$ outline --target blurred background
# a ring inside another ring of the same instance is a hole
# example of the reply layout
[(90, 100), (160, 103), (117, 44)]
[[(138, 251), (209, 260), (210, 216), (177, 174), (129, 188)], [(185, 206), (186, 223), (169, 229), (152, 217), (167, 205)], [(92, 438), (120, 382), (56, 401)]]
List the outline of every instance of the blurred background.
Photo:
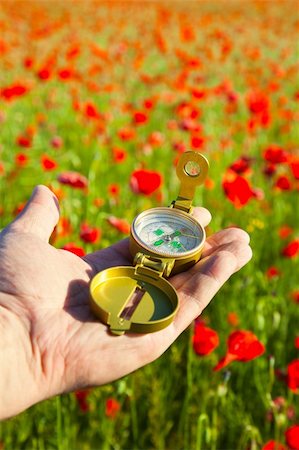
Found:
[[(51, 239), (52, 245), (81, 255), (107, 246), (128, 235), (131, 221), (140, 212), (151, 207), (170, 204), (179, 189), (174, 167), (180, 154), (190, 149), (204, 154), (210, 160), (210, 172), (204, 186), (197, 190), (196, 203), (209, 208), (213, 217), (208, 234), (230, 225), (243, 227), (251, 236), (253, 260), (230, 280), (203, 314), (158, 361), (111, 385), (69, 394), (49, 400), (0, 425), (0, 449), (197, 449), (265, 449), (299, 449), (299, 291), (298, 272), (299, 238), (298, 225), (299, 151), (299, 88), (298, 65), (299, 6), (297, 1), (186, 1), (152, 2), (56, 1), (1, 1), (0, 19), (0, 228), (5, 227), (22, 209), (36, 184), (45, 184), (58, 196), (61, 207), (61, 218)], [(217, 371), (212, 370), (225, 355), (233, 362)]]

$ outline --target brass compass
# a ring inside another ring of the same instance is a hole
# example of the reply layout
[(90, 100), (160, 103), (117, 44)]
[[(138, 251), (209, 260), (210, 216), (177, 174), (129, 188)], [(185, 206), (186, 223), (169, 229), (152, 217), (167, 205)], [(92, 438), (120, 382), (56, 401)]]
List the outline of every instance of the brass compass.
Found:
[(131, 226), (130, 241), (130, 251), (134, 259), (134, 267), (121, 266), (107, 269), (95, 275), (90, 284), (90, 303), (92, 311), (101, 321), (109, 326), (112, 333), (119, 335), (127, 331), (143, 333), (158, 331), (171, 323), (177, 311), (178, 305), (178, 296), (173, 286), (164, 278), (186, 270), (196, 263), (199, 259), (205, 242), (205, 230), (192, 216), (192, 203), (196, 187), (202, 184), (207, 174), (209, 165), (207, 159), (202, 155), (196, 152), (189, 151), (182, 154), (178, 162), (176, 172), (181, 183), (178, 198), (168, 207), (160, 207), (147, 210), (138, 215), (134, 220)]

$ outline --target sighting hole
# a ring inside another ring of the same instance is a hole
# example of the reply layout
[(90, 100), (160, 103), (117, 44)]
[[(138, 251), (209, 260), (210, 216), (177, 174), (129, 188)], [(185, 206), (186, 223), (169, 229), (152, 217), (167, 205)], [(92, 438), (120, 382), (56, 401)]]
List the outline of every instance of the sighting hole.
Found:
[(184, 169), (186, 174), (191, 177), (198, 177), (200, 173), (200, 167), (198, 163), (194, 161), (189, 161), (185, 164)]

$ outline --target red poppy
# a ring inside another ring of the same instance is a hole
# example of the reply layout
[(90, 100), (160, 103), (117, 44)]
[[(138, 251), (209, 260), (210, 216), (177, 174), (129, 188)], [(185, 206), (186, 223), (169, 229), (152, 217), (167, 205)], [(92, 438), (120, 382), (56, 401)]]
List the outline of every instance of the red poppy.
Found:
[(286, 225), (282, 225), (284, 226), (281, 226), (278, 232), (280, 238), (283, 239), (287, 238), (288, 237), (293, 233), (293, 229), (290, 226)]
[(191, 148), (196, 150), (201, 149), (202, 149), (204, 145), (206, 140), (203, 136), (196, 134), (195, 134), (191, 136), (190, 141)]
[(286, 430), (285, 434), (286, 442), (290, 450), (299, 450), (299, 425), (295, 424)]
[(236, 173), (240, 175), (245, 173), (249, 171), (251, 159), (245, 156), (238, 159), (233, 163), (230, 165), (229, 169)]
[(120, 409), (120, 404), (116, 399), (112, 398), (108, 398), (106, 401), (105, 414), (108, 418), (114, 419), (117, 415)]
[(266, 272), (266, 276), (269, 280), (270, 279), (277, 277), (282, 274), (281, 273), (280, 270), (276, 267), (274, 266), (272, 266), (268, 268)]
[(251, 360), (263, 354), (265, 350), (263, 345), (254, 334), (250, 331), (242, 330), (238, 330), (231, 333), (228, 339), (228, 350), (226, 354), (218, 363), (213, 370), (219, 370), (226, 366), (233, 361), (238, 360), (236, 361), (246, 362)]
[(265, 149), (263, 156), (265, 160), (272, 164), (278, 164), (287, 162), (288, 158), (288, 155), (286, 151), (281, 147), (277, 145), (274, 144), (270, 146)]
[(41, 156), (41, 159), (40, 159), (43, 170), (48, 171), (50, 171), (56, 169), (58, 165), (55, 160), (51, 158), (45, 154)]
[(19, 97), (25, 94), (29, 91), (29, 89), (26, 85), (19, 83), (21, 84), (15, 84), (7, 87), (0, 90), (0, 96), (9, 101), (10, 100), (16, 97)]
[(81, 225), (80, 236), (81, 240), (82, 240), (87, 243), (94, 243), (98, 241), (101, 235), (101, 233), (99, 229), (95, 227), (91, 227), (87, 224), (83, 224)]
[(117, 163), (119, 163), (124, 162), (127, 157), (127, 151), (122, 148), (117, 147), (113, 147), (112, 150), (113, 160)]
[(120, 186), (118, 184), (114, 183), (115, 184), (110, 184), (108, 187), (108, 193), (113, 197), (118, 197), (120, 192)]
[(295, 347), (295, 348), (299, 349), (299, 337), (298, 335), (295, 339), (294, 343)]
[(297, 291), (290, 292), (292, 293), (290, 294), (292, 299), (293, 299), (294, 302), (299, 304), (299, 290), (295, 290)]
[(126, 127), (119, 129), (118, 131), (118, 135), (121, 140), (126, 141), (132, 140), (135, 136), (135, 132), (133, 129)]
[(0, 160), (0, 175), (3, 175), (5, 171), (4, 166), (4, 165)]
[(162, 177), (160, 173), (155, 171), (152, 171), (144, 169), (136, 170), (131, 174), (130, 181), (130, 186), (133, 192), (137, 194), (151, 195), (154, 192), (161, 186), (162, 182)]
[(261, 450), (287, 450), (285, 446), (282, 444), (276, 441), (272, 440), (270, 440), (263, 446)]
[(86, 177), (81, 174), (77, 172), (63, 172), (57, 178), (60, 183), (66, 185), (79, 189), (85, 189), (88, 185), (88, 181)]
[(164, 137), (162, 133), (158, 131), (153, 131), (150, 135), (148, 139), (148, 141), (151, 146), (156, 147), (160, 146), (163, 142), (164, 141)]
[(292, 186), (290, 181), (288, 177), (283, 175), (276, 180), (275, 187), (281, 190), (286, 190), (284, 191), (291, 190)]
[(294, 239), (296, 240), (291, 241), (287, 246), (283, 248), (282, 253), (283, 256), (288, 258), (292, 258), (296, 257), (299, 253), (299, 239)]
[(63, 141), (61, 137), (59, 136), (55, 136), (51, 139), (51, 143), (50, 141), (52, 147), (58, 149), (62, 147), (63, 143)]
[(290, 390), (291, 389), (294, 393), (299, 393), (299, 359), (295, 360), (294, 360), (288, 365), (287, 370), (287, 384)]
[(31, 137), (26, 135), (21, 135), (17, 138), (16, 142), (18, 146), (25, 148), (30, 148), (32, 144)]
[(37, 74), (38, 78), (43, 81), (46, 81), (50, 79), (52, 74), (50, 70), (47, 66), (43, 67), (37, 72)]
[(231, 326), (235, 327), (239, 325), (239, 318), (237, 314), (238, 313), (233, 312), (229, 312), (231, 313), (228, 313), (227, 317), (227, 321)]
[(141, 111), (135, 111), (133, 115), (133, 120), (136, 125), (141, 125), (147, 122), (148, 118), (147, 114)]
[(84, 112), (86, 117), (93, 119), (99, 119), (102, 117), (100, 113), (98, 112), (97, 108), (93, 103), (89, 102), (88, 101), (85, 105)]
[(27, 165), (29, 159), (27, 155), (28, 154), (22, 153), (17, 153), (15, 157), (15, 161), (18, 166), (23, 166)]
[(261, 91), (252, 91), (248, 94), (247, 99), (247, 104), (248, 108), (253, 115), (259, 115), (268, 111), (269, 105), (269, 100), (266, 94)]
[(240, 208), (244, 206), (248, 203), (251, 198), (255, 197), (254, 192), (249, 183), (246, 179), (238, 175), (233, 174), (233, 176), (229, 175), (224, 177), (222, 184), (223, 189), (229, 201), (233, 203), (236, 208)]
[(124, 234), (128, 234), (130, 231), (130, 224), (124, 219), (117, 218), (113, 216), (110, 216), (108, 219), (108, 223), (119, 231)]
[(290, 162), (289, 167), (290, 165), (291, 170), (293, 175), (296, 180), (299, 180), (299, 158), (295, 158), (295, 156)]
[(85, 413), (89, 411), (89, 405), (87, 401), (88, 395), (89, 397), (90, 391), (88, 390), (78, 390), (80, 391), (75, 391), (75, 393), (74, 393), (79, 406), (80, 410)]
[(84, 249), (80, 247), (74, 243), (71, 242), (66, 244), (62, 247), (62, 249), (70, 252), (75, 254), (76, 255), (80, 257), (82, 257), (86, 254), (85, 253)]
[(195, 325), (193, 339), (192, 338), (194, 352), (201, 356), (210, 354), (219, 344), (219, 339), (218, 335), (216, 331), (210, 328), (205, 326), (202, 322), (196, 322)]

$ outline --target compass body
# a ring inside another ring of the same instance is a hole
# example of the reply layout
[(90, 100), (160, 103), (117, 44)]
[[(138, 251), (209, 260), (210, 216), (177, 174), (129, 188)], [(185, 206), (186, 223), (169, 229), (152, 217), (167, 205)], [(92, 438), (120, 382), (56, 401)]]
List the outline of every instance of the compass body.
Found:
[(206, 237), (204, 228), (198, 223), (192, 215), (192, 202), (196, 187), (204, 182), (208, 169), (208, 163), (205, 157), (196, 152), (186, 152), (181, 155), (176, 169), (177, 175), (181, 183), (178, 198), (168, 207), (152, 208), (141, 213), (133, 221), (130, 234), (130, 250), (134, 260), (134, 267), (116, 267), (104, 270), (93, 277), (90, 286), (90, 307), (93, 312), (103, 323), (108, 325), (110, 330), (113, 334), (120, 335), (126, 332), (148, 333), (160, 330), (171, 323), (177, 311), (179, 302), (177, 293), (173, 286), (166, 280), (169, 276), (186, 270), (197, 262), (200, 258)]

